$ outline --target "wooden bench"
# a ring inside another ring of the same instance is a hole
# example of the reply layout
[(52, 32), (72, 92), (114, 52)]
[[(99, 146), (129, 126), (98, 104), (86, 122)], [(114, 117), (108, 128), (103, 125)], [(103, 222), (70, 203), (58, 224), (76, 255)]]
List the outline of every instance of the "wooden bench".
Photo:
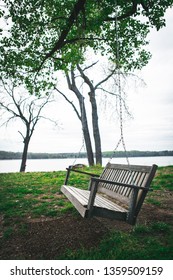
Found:
[[(94, 216), (98, 216), (113, 219), (121, 220), (125, 221), (130, 224), (134, 225), (136, 223), (136, 219), (140, 210), (147, 193), (150, 189), (150, 185), (157, 169), (157, 165), (148, 166), (128, 165), (114, 164), (108, 163), (100, 176), (74, 169), (71, 165), (67, 170), (67, 173), (64, 185), (61, 188), (61, 190), (66, 197), (71, 201), (74, 206), (82, 216), (82, 217), (89, 218)], [(67, 186), (68, 182), (71, 171), (76, 172), (87, 174), (91, 176), (88, 190), (84, 190), (68, 185)]]

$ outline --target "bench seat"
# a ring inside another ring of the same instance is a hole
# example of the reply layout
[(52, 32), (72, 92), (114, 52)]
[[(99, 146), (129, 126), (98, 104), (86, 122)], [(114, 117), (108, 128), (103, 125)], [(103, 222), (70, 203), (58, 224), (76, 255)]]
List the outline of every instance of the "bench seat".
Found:
[[(99, 216), (107, 218), (115, 218), (122, 220), (126, 220), (128, 211), (124, 208), (107, 198), (98, 193), (97, 193), (95, 197), (93, 209), (93, 215), (95, 216)], [(63, 185), (61, 188), (61, 190), (66, 196), (75, 206), (78, 211), (81, 215), (81, 216), (86, 218), (88, 214), (88, 210), (87, 208), (90, 195), (90, 191), (88, 190), (83, 190), (75, 187)], [(114, 214), (112, 216), (112, 210)]]

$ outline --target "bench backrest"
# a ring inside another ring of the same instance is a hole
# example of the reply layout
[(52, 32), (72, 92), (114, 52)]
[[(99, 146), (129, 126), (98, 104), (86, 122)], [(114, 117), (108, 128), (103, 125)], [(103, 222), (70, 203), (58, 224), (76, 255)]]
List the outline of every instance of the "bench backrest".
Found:
[[(100, 177), (102, 179), (120, 183), (132, 185), (140, 187), (149, 188), (152, 180), (155, 174), (157, 167), (156, 165), (150, 166), (144, 166), (128, 165), (114, 164), (108, 163), (104, 169)], [(120, 202), (129, 206), (130, 201), (132, 193), (133, 193), (133, 189), (125, 186), (115, 185), (114, 185), (107, 183), (99, 183), (98, 187), (98, 191), (103, 193), (109, 196), (119, 200)], [(144, 192), (143, 190), (139, 189), (136, 204), (139, 202)], [(145, 194), (146, 196), (146, 191)]]

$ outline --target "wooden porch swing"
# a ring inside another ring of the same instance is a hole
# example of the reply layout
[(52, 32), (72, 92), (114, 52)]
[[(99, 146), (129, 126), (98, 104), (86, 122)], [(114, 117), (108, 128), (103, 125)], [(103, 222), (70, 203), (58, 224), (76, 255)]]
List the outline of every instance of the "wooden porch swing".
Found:
[[(130, 224), (134, 225), (148, 191), (151, 190), (150, 186), (157, 169), (157, 165), (148, 166), (130, 165), (127, 155), (123, 133), (122, 103), (121, 92), (121, 87), (119, 65), (119, 50), (117, 24), (117, 19), (116, 22), (116, 30), (117, 52), (118, 85), (120, 108), (120, 130), (121, 136), (114, 150), (115, 153), (120, 143), (122, 143), (124, 150), (126, 154), (127, 164), (113, 164), (108, 162), (101, 175), (98, 175), (78, 170), (72, 165), (67, 168), (67, 172), (64, 184), (61, 188), (62, 193), (68, 198), (84, 219), (85, 218), (90, 218), (95, 216), (125, 221)], [(69, 180), (71, 172), (76, 172), (86, 174), (90, 177), (88, 190), (84, 190), (70, 185)]]
[[(130, 165), (114, 164), (108, 163), (105, 167), (101, 175), (99, 176), (79, 170), (73, 169), (73, 165), (67, 168), (67, 173), (64, 185), (61, 188), (61, 190), (71, 202), (81, 215), (83, 218), (89, 218), (96, 216), (113, 219), (125, 221), (130, 224), (134, 225), (147, 193), (150, 189), (150, 185), (157, 169), (157, 165), (147, 166)], [(87, 174), (91, 176), (88, 190), (84, 190), (68, 185), (69, 176), (72, 171)]]

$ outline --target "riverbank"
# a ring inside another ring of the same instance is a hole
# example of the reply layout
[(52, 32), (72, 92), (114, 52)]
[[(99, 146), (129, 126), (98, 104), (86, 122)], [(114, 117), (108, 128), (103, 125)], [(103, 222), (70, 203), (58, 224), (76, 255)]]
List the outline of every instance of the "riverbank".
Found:
[[(116, 151), (114, 152), (110, 151), (106, 151), (102, 153), (103, 158), (109, 158), (113, 156), (113, 158), (121, 158), (126, 156), (131, 157), (144, 157), (173, 156), (173, 151), (167, 151), (169, 150), (161, 151), (139, 151), (135, 150), (133, 151), (127, 151), (126, 153), (123, 151)], [(30, 153), (32, 152), (28, 153), (28, 159), (57, 159), (76, 158), (86, 158), (86, 153), (76, 153)], [(1, 151), (0, 152), (0, 160), (7, 160), (20, 159), (22, 158), (22, 154), (21, 152)]]
[[(28, 159), (26, 165), (26, 172), (38, 172), (55, 171), (66, 170), (66, 168), (70, 165), (80, 163), (85, 165), (89, 165), (86, 158), (79, 158), (75, 159), (71, 158), (66, 158), (68, 159)], [(143, 165), (150, 165), (155, 164), (159, 166), (166, 166), (173, 165), (173, 156), (164, 157), (158, 156), (160, 157), (136, 157), (130, 158), (129, 156), (129, 160), (130, 164)], [(19, 172), (21, 161), (22, 160), (0, 160), (0, 173)], [(126, 158), (114, 158), (110, 161), (113, 163), (123, 164), (127, 164), (127, 162)], [(110, 159), (111, 158), (103, 158), (103, 166), (105, 166)]]

